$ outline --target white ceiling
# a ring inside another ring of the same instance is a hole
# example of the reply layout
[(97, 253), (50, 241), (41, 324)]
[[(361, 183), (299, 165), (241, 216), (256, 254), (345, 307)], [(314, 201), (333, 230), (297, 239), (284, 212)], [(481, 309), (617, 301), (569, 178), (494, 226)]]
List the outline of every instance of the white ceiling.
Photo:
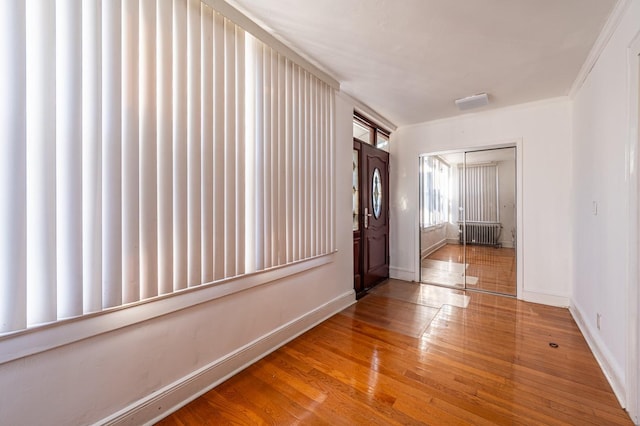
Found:
[(406, 125), (461, 114), (454, 105), (455, 99), (483, 92), (489, 93), (490, 105), (482, 109), (494, 108), (553, 97), (567, 95), (590, 50), (617, 0), (228, 0), (235, 6), (292, 48), (306, 57), (340, 81), (342, 90), (364, 103), (397, 125)]

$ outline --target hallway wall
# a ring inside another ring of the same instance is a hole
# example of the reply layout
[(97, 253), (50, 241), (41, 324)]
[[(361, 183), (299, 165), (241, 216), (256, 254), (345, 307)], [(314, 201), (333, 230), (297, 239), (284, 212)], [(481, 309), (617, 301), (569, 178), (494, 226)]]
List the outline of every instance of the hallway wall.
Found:
[(628, 358), (629, 328), (633, 319), (628, 304), (629, 286), (638, 286), (638, 281), (630, 281), (630, 267), (637, 267), (638, 258), (629, 258), (630, 222), (637, 219), (630, 216), (630, 180), (638, 176), (631, 174), (638, 156), (631, 144), (629, 107), (630, 103), (629, 64), (629, 46), (640, 34), (640, 0), (627, 2), (628, 7), (619, 24), (575, 98), (573, 118), (573, 168), (572, 179), (573, 255), (572, 308), (582, 322), (582, 328), (624, 405), (630, 405), (634, 415), (638, 416), (637, 392), (628, 395), (635, 401), (627, 401), (627, 392), (639, 383), (627, 383), (629, 369), (638, 369), (637, 360), (631, 363)]
[(410, 280), (418, 280), (418, 158), (420, 154), (516, 142), (520, 143), (523, 164), (522, 175), (523, 196), (521, 233), (524, 256), (522, 267), (523, 287), (518, 297), (527, 300), (561, 306), (568, 306), (572, 279), (571, 254), (572, 247), (571, 234), (570, 182), (571, 174), (571, 103), (568, 98), (558, 98), (541, 102), (471, 114), (404, 127), (392, 135), (391, 199), (391, 273), (393, 277)]
[(218, 382), (248, 362), (272, 350), (314, 323), (354, 302), (351, 218), (351, 155), (352, 147), (351, 128), (353, 105), (338, 95), (336, 101), (336, 183), (336, 231), (338, 251), (328, 264), (160, 317), (6, 363), (0, 365), (0, 425), (54, 425), (91, 424), (109, 419), (128, 424), (141, 424), (165, 412), (208, 385)]

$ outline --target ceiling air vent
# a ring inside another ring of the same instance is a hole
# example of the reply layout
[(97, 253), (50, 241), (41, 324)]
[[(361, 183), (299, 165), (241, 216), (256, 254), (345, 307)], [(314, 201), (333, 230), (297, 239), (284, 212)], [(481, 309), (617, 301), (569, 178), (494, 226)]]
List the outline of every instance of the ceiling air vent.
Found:
[(466, 110), (476, 108), (483, 106), (488, 105), (489, 102), (488, 95), (485, 93), (478, 94), (459, 99), (455, 100), (455, 104), (457, 105), (460, 110)]

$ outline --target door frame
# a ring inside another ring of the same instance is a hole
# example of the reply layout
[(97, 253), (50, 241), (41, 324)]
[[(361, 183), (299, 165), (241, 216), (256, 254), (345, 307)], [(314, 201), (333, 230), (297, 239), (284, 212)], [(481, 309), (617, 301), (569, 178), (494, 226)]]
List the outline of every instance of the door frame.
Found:
[(629, 126), (629, 137), (627, 145), (627, 176), (629, 180), (628, 194), (629, 198), (628, 225), (629, 232), (627, 264), (628, 268), (627, 286), (628, 314), (626, 375), (625, 379), (626, 397), (625, 405), (628, 412), (634, 422), (638, 424), (640, 416), (640, 374), (636, 368), (640, 360), (640, 259), (640, 242), (638, 234), (640, 230), (640, 209), (638, 197), (638, 191), (640, 187), (640, 176), (638, 169), (640, 162), (640, 35), (639, 32), (630, 44), (628, 50)]
[[(382, 153), (386, 158), (386, 169), (379, 171), (384, 174), (383, 183), (383, 210), (386, 217), (386, 278), (389, 278), (389, 242), (390, 220), (389, 216), (390, 208), (390, 184), (389, 180), (390, 176), (389, 170), (390, 154), (386, 151), (375, 146), (359, 140), (353, 137), (353, 149), (358, 152), (358, 182), (359, 188), (358, 231), (353, 231), (354, 251), (354, 288), (356, 292), (356, 297), (360, 298), (370, 290), (385, 279), (377, 281), (369, 286), (366, 279), (366, 255), (365, 248), (369, 247), (366, 241), (367, 233), (364, 223), (364, 213), (365, 207), (368, 207), (368, 198), (370, 195), (369, 179), (366, 175), (366, 150), (372, 150)], [(358, 241), (357, 255), (356, 253), (356, 237)]]
[[(471, 152), (513, 147), (516, 148), (516, 255), (516, 298), (522, 300), (525, 292), (524, 287), (524, 261), (523, 263), (524, 249), (523, 202), (523, 147), (522, 138), (515, 138), (506, 140), (490, 142), (480, 145), (467, 147), (463, 147), (447, 150), (427, 152), (419, 155), (418, 160), (419, 162), (421, 157), (431, 155), (442, 155), (463, 152)], [(416, 253), (415, 272), (415, 281), (420, 282), (421, 267), (420, 244), (420, 223), (419, 219), (420, 209), (419, 203), (417, 203), (416, 216), (417, 231), (414, 247), (414, 253)], [(420, 185), (418, 185), (418, 200), (420, 200)], [(420, 179), (419, 174), (416, 178)]]

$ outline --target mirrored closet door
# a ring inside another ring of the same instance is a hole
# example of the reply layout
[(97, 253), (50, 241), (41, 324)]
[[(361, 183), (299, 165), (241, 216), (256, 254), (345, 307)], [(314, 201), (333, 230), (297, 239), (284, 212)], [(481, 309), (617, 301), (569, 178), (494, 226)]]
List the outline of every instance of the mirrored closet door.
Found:
[(430, 154), (420, 157), (420, 278), (423, 283), (516, 296), (516, 147)]

